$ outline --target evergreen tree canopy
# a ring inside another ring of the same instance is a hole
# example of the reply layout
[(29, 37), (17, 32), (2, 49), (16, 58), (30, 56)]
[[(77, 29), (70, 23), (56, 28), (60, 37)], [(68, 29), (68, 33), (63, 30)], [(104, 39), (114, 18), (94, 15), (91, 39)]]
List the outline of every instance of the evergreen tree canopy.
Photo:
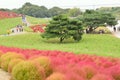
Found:
[(74, 40), (79, 41), (82, 37), (81, 38), (82, 34), (82, 22), (76, 19), (70, 19), (65, 15), (57, 15), (59, 16), (54, 16), (52, 20), (51, 22), (50, 20), (50, 24), (46, 27), (45, 31), (46, 32), (42, 34), (42, 37), (45, 38), (54, 38), (58, 37), (60, 39), (60, 43), (61, 42), (65, 39), (72, 37), (73, 37)]

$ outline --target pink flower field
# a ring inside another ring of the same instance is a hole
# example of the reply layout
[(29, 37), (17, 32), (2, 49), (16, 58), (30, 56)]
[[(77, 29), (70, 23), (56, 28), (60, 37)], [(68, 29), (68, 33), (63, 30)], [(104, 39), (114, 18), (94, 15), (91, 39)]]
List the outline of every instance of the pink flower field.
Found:
[(11, 80), (120, 80), (120, 58), (104, 57), (93, 55), (81, 54), (77, 55), (73, 53), (68, 52), (56, 51), (43, 50), (29, 49), (12, 48), (1, 46), (0, 47), (0, 65), (2, 69), (10, 73), (12, 77)]

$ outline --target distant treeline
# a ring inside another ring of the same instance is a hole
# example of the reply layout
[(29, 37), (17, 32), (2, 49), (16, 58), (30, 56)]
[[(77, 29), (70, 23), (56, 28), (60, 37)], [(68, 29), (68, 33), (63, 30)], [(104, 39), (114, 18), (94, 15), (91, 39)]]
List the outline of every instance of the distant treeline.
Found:
[(99, 8), (95, 11), (98, 11), (104, 13), (110, 13), (116, 17), (118, 19), (120, 19), (120, 7), (103, 7)]
[(79, 8), (75, 8), (71, 9), (70, 8), (66, 9), (63, 9), (58, 7), (54, 7), (50, 9), (48, 9), (44, 6), (40, 6), (32, 4), (28, 2), (26, 3), (20, 8), (11, 10), (7, 9), (0, 9), (0, 10), (5, 11), (10, 11), (18, 13), (27, 15), (40, 18), (52, 17), (60, 14), (67, 14), (72, 17), (75, 17), (81, 14), (82, 14), (82, 13)]
[[(61, 14), (66, 14), (72, 17), (76, 17), (83, 14), (83, 13), (79, 8), (75, 8), (69, 9), (71, 8), (63, 9), (58, 7), (54, 7), (49, 9), (44, 6), (40, 6), (32, 4), (28, 2), (26, 3), (20, 8), (11, 10), (7, 9), (0, 9), (0, 10), (5, 11), (10, 11), (18, 13), (27, 15), (40, 18), (47, 18), (55, 16)], [(114, 15), (117, 19), (120, 19), (120, 7), (102, 7), (95, 10), (96, 11), (104, 13), (110, 13)]]

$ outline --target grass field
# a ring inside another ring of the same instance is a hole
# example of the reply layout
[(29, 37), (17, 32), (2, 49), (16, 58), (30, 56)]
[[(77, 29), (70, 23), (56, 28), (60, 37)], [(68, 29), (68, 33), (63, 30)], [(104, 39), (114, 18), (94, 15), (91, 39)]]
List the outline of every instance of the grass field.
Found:
[(73, 52), (77, 54), (93, 54), (98, 55), (105, 56), (120, 57), (120, 39), (114, 37), (114, 36), (107, 34), (103, 35), (95, 34), (88, 34), (83, 35), (83, 39), (79, 42), (74, 42), (72, 39), (64, 41), (65, 42), (61, 44), (58, 39), (51, 39), (49, 40), (43, 39), (39, 36), (41, 35), (36, 33), (35, 34), (31, 33), (29, 34), (21, 35), (5, 37), (0, 38), (0, 45), (16, 47), (25, 48), (33, 48), (43, 50), (59, 50), (64, 51)]

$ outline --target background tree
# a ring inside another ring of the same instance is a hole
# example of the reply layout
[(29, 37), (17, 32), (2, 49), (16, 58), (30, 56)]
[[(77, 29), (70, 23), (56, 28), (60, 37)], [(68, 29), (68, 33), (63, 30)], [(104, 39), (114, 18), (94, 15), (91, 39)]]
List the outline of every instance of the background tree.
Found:
[(74, 9), (70, 9), (68, 13), (68, 15), (72, 17), (76, 17), (82, 14), (82, 13), (79, 8), (72, 8)]
[(82, 26), (81, 22), (80, 22), (76, 20), (71, 20), (65, 15), (60, 15), (53, 17), (52, 22), (51, 20), (49, 26), (48, 24), (45, 30), (45, 33), (42, 34), (42, 37), (45, 38), (54, 38), (58, 37), (61, 43), (62, 41), (63, 43), (63, 40), (68, 38), (73, 37), (74, 40), (79, 41), (81, 39), (82, 33), (82, 29), (81, 24)]
[(106, 23), (108, 25), (113, 26), (117, 24), (117, 22), (115, 18), (112, 14), (108, 13), (102, 13), (92, 10), (85, 10), (87, 11), (83, 14), (84, 15), (80, 17), (80, 20), (82, 20), (86, 28), (87, 27), (88, 28), (88, 32), (90, 32), (90, 33), (95, 29), (100, 26), (106, 25), (104, 24)]

